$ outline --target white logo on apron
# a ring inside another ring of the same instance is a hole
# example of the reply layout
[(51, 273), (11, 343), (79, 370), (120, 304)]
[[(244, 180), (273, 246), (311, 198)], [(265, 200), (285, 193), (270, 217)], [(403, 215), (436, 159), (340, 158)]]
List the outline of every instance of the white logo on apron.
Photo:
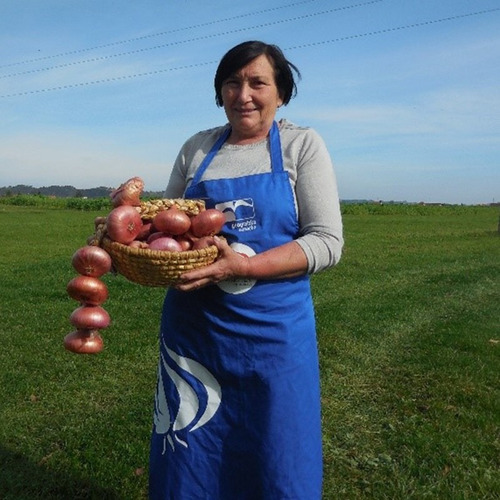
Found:
[(247, 231), (251, 231), (255, 230), (257, 226), (255, 216), (254, 202), (252, 198), (244, 198), (215, 204), (216, 209), (224, 213), (228, 225), (232, 230), (236, 230), (240, 232)]
[[(239, 294), (244, 293), (251, 289), (255, 284), (257, 280), (249, 279), (236, 278), (222, 281), (216, 284), (225, 292), (231, 294)], [(233, 250), (239, 253), (250, 257), (256, 254), (254, 250), (250, 247), (241, 243), (235, 242), (230, 245)]]
[(250, 219), (255, 217), (254, 206), (252, 198), (244, 198), (246, 199), (241, 199), (218, 203), (215, 206), (216, 209), (224, 213), (227, 222), (241, 220)]
[[(187, 448), (188, 444), (178, 436), (178, 431), (185, 429), (190, 425), (195, 424), (187, 432), (192, 432), (206, 424), (216, 413), (221, 403), (221, 389), (220, 385), (210, 372), (198, 362), (190, 358), (184, 357), (167, 348), (164, 344), (167, 353), (178, 369), (177, 371), (168, 365), (163, 354), (161, 352), (158, 369), (158, 385), (155, 397), (154, 426), (156, 434), (165, 434), (163, 454), (166, 450), (166, 440), (174, 451), (175, 449), (174, 439), (178, 443)], [(175, 418), (171, 419), (169, 406), (165, 394), (162, 372), (162, 365), (174, 384), (179, 395), (179, 404)], [(200, 409), (200, 400), (196, 392), (186, 379), (181, 376), (178, 372), (185, 372), (195, 378), (203, 387), (206, 392), (205, 407)]]

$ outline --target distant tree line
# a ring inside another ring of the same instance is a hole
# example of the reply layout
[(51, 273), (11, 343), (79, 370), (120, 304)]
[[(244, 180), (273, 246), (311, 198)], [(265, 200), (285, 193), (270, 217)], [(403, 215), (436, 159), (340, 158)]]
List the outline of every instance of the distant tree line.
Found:
[[(21, 195), (38, 195), (61, 198), (97, 198), (108, 197), (114, 188), (102, 186), (86, 189), (79, 189), (69, 185), (59, 186), (60, 185), (55, 185), (44, 187), (35, 187), (28, 185), (21, 184), (13, 186), (0, 187), (0, 195), (1, 197)], [(142, 195), (149, 198), (156, 197), (160, 198), (164, 195), (160, 192), (144, 192)]]

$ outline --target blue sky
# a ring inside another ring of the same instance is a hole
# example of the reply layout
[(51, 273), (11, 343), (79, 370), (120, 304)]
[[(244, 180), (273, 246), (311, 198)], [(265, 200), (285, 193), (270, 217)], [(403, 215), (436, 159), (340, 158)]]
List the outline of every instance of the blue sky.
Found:
[(147, 190), (161, 190), (166, 186), (173, 162), (182, 143), (196, 131), (225, 123), (224, 111), (215, 105), (212, 81), (218, 61), (229, 48), (243, 40), (258, 39), (279, 45), (302, 73), (298, 94), (277, 116), (317, 130), (323, 137), (334, 160), (341, 199), (376, 199), (417, 202), (487, 203), (500, 201), (500, 8), (499, 0), (307, 0), (255, 0), (251, 2), (230, 0), (144, 0), (132, 2), (124, 0), (3, 0), (0, 9), (0, 186), (27, 184), (37, 187), (58, 184), (82, 188), (117, 185), (136, 174), (144, 179)]

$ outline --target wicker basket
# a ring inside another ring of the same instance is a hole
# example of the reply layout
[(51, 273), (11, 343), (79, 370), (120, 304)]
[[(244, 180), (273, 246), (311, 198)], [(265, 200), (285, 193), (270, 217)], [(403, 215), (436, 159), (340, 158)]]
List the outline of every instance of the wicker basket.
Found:
[[(135, 248), (112, 241), (106, 234), (105, 224), (101, 224), (96, 229), (93, 244), (101, 246), (111, 256), (114, 268), (120, 274), (130, 281), (141, 285), (153, 287), (167, 287), (177, 282), (180, 275), (186, 271), (206, 266), (214, 262), (218, 254), (217, 246), (212, 246), (198, 250), (193, 250), (178, 252), (172, 252)], [(144, 220), (151, 220), (159, 211), (168, 209), (174, 205), (191, 216), (195, 215), (204, 210), (205, 206), (203, 200), (163, 199), (144, 202), (137, 208)]]

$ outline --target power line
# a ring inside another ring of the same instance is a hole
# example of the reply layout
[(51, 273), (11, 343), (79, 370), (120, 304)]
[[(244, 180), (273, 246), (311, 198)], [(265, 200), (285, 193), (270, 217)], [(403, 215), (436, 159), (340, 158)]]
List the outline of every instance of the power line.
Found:
[(113, 58), (136, 54), (172, 46), (180, 45), (186, 43), (210, 39), (257, 29), (285, 23), (297, 21), (341, 11), (369, 5), (380, 2), (385, 0), (372, 0), (348, 6), (340, 7), (321, 11), (269, 22), (247, 27), (230, 30), (213, 34), (199, 36), (185, 40), (169, 42), (164, 44), (129, 51), (120, 53), (103, 56), (99, 56), (84, 60), (78, 61), (42, 68), (36, 69), (0, 76), (0, 79), (8, 78), (28, 74), (35, 73), (77, 65), (106, 60)]
[[(25, 64), (71, 55), (78, 54), (90, 51), (114, 46), (138, 41), (156, 37), (163, 36), (193, 29), (196, 29), (217, 24), (240, 19), (261, 14), (265, 14), (271, 12), (300, 5), (319, 1), (317, 0), (303, 0), (295, 3), (285, 5), (278, 7), (274, 7), (221, 19), (206, 22), (166, 31), (151, 34), (108, 43), (96, 46), (69, 51), (61, 53), (21, 61), (3, 65), (0, 65), (0, 68), (10, 67)], [(366, 3), (375, 3), (385, 0), (375, 0), (371, 2)]]
[(388, 33), (406, 29), (417, 28), (438, 23), (456, 20), (462, 18), (468, 17), (499, 11), (500, 7), (491, 9), (453, 16), (439, 19), (426, 21), (395, 27), (383, 29), (365, 33), (346, 36), (324, 41), (312, 42), (295, 46), (287, 47), (286, 50), (292, 50), (299, 49), (343, 41), (370, 36)]
[(72, 84), (63, 85), (55, 87), (22, 92), (8, 95), (1, 95), (0, 98), (12, 97), (40, 93), (63, 90), (72, 88), (81, 87), (124, 80), (154, 75), (167, 72), (195, 68), (215, 64), (219, 61), (213, 60), (215, 61), (209, 61), (174, 67), (165, 69), (155, 70), (147, 72), (106, 78), (93, 81), (83, 82)]
[[(287, 47), (283, 50), (293, 50), (334, 43), (355, 39), (409, 29), (413, 29), (434, 24), (453, 21), (459, 19), (500, 11), (500, 7), (491, 9), (426, 21), (368, 32), (360, 34), (356, 34), (327, 40), (308, 43), (294, 46)], [(205, 62), (195, 63), (188, 65), (156, 70), (147, 72), (108, 78), (92, 81), (34, 90), (4, 95), (0, 95), (0, 98), (14, 97), (67, 89), (93, 85), (117, 81), (131, 79), (187, 69), (195, 68), (219, 63), (216, 61), (207, 61)]]

